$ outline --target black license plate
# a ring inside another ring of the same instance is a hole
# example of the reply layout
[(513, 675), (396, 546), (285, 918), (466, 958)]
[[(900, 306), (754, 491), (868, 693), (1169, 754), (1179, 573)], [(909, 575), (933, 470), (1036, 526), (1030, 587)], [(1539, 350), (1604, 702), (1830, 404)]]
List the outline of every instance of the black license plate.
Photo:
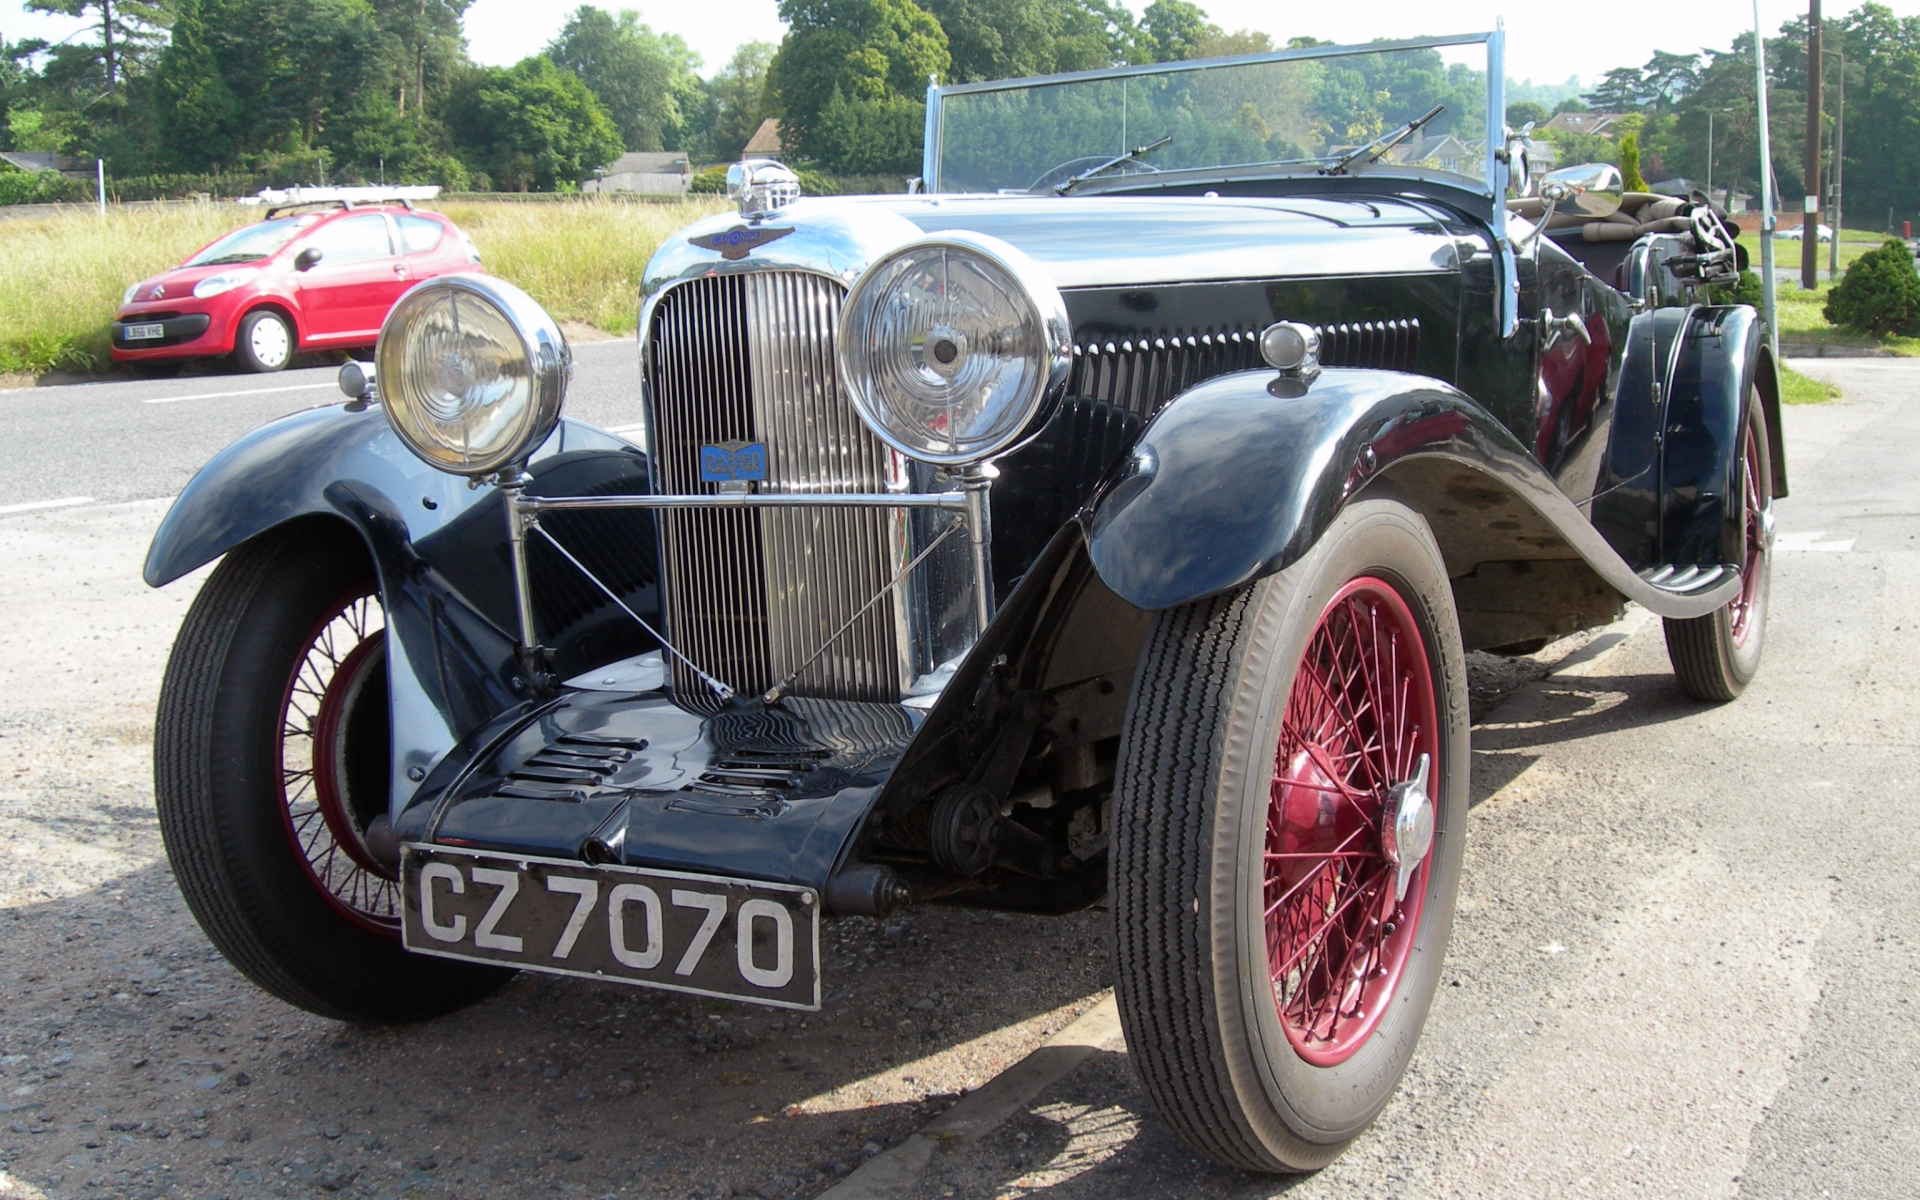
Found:
[(820, 1008), (819, 905), (815, 890), (799, 886), (411, 844), (402, 848), (403, 945), (414, 952), (799, 1009)]

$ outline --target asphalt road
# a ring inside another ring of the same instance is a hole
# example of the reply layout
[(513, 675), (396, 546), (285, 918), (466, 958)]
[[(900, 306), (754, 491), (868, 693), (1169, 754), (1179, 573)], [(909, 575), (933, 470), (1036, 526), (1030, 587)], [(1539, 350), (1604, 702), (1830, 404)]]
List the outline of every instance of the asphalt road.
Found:
[[(1793, 496), (1782, 503), (1767, 663), (1743, 699), (1721, 707), (1688, 702), (1674, 687), (1657, 623), (1478, 714), (1467, 876), (1443, 988), (1405, 1085), (1375, 1128), (1328, 1170), (1295, 1182), (1249, 1177), (1195, 1161), (1160, 1128), (1131, 1080), (1124, 1047), (1103, 1048), (994, 1127), (951, 1141), (898, 1197), (1637, 1196), (1906, 1196), (1920, 1162), (1915, 1080), (1920, 1063), (1920, 686), (1920, 362), (1827, 359), (1798, 366), (1843, 383), (1849, 401), (1786, 414)], [(847, 989), (810, 1023), (568, 981), (524, 978), (476, 1009), (416, 1029), (364, 1032), (305, 1017), (259, 994), (216, 957), (184, 912), (159, 853), (148, 773), (151, 710), (167, 646), (203, 572), (155, 593), (136, 578), (146, 535), (199, 461), (249, 426), (329, 397), (329, 371), (210, 377), (0, 393), (0, 559), (0, 979), (0, 1197), (86, 1196), (814, 1196), (1088, 1009), (1105, 980), (1099, 914), (1046, 923), (929, 911), (883, 927), (851, 921), (830, 932), (827, 971)], [(631, 343), (583, 344), (571, 411), (611, 427), (634, 421)], [(65, 509), (10, 508), (86, 496)]]
[[(175, 495), (208, 458), (243, 433), (288, 412), (341, 401), (333, 366), (296, 369), (268, 375), (242, 374), (223, 363), (164, 380), (133, 380), (0, 390), (0, 445), (5, 447), (6, 470), (0, 477), (0, 513), (19, 505), (87, 497), (93, 502), (114, 503)], [(567, 414), (610, 428), (638, 423), (637, 358), (634, 340), (575, 341), (575, 375), (567, 400)]]

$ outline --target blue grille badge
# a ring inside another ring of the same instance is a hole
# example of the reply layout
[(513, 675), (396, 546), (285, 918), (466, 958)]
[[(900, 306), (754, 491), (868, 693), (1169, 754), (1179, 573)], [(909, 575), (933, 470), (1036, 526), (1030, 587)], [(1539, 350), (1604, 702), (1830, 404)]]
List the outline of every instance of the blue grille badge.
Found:
[(795, 232), (795, 228), (752, 227), (737, 225), (731, 229), (708, 235), (692, 237), (687, 240), (693, 245), (719, 253), (726, 261), (739, 261), (745, 259), (751, 252), (759, 247)]
[(764, 481), (767, 477), (767, 450), (764, 442), (731, 441), (701, 447), (700, 456), (701, 481), (712, 483), (720, 483), (736, 481)]

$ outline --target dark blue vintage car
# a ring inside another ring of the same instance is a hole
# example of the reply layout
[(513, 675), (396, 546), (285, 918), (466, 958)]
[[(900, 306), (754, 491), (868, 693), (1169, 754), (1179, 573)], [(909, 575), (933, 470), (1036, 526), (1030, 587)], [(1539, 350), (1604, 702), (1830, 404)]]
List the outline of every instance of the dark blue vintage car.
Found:
[(633, 440), (561, 418), (571, 354), (552, 319), (497, 278), (451, 275), (412, 288), (387, 318), (373, 365), (346, 369), (349, 402), (271, 423), (219, 454), (181, 495), (155, 537), (145, 576), (158, 587), (220, 556), (175, 644), (158, 715), (155, 777), (167, 846), (183, 892), (214, 943), (261, 987), (309, 1011), (361, 1022), (424, 1018), (475, 1001), (517, 967), (808, 1009), (821, 1005), (820, 922), (932, 903), (1048, 914), (1111, 906), (1116, 993), (1134, 1063), (1166, 1123), (1196, 1150), (1256, 1171), (1326, 1164), (1381, 1111), (1413, 1052), (1439, 975), (1461, 872), (1469, 767), (1466, 650), (1527, 651), (1640, 604), (1663, 617), (1679, 684), (1701, 699), (1732, 700), (1756, 670), (1765, 631), (1772, 499), (1785, 493), (1775, 358), (1753, 309), (1709, 302), (1745, 261), (1729, 222), (1703, 198), (1625, 194), (1610, 166), (1528, 171), (1529, 140), (1504, 125), (1500, 33), (1149, 66), (930, 90), (921, 195), (807, 200), (778, 163), (733, 168), (739, 211), (698, 224), (661, 248), (644, 279)]

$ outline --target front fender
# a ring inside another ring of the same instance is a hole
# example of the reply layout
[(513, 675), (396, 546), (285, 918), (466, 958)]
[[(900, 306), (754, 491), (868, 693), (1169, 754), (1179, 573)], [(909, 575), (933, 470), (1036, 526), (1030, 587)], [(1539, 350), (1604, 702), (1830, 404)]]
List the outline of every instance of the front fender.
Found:
[(1327, 369), (1300, 396), (1284, 398), (1269, 390), (1272, 371), (1253, 371), (1217, 378), (1182, 395), (1156, 416), (1113, 482), (1091, 505), (1087, 523), (1090, 556), (1102, 579), (1114, 592), (1138, 608), (1164, 610), (1284, 569), (1311, 548), (1352, 492), (1405, 455), (1440, 452), (1486, 463), (1490, 469), (1525, 459), (1525, 451), (1509, 432), (1466, 395), (1441, 381), (1402, 373), (1355, 369)]
[[(515, 615), (502, 497), (494, 487), (471, 489), (463, 478), (436, 471), (405, 449), (378, 410), (343, 404), (296, 413), (250, 432), (210, 460), (176, 499), (156, 532), (143, 573), (150, 586), (162, 586), (257, 536), (304, 520), (339, 520), (359, 533), (375, 569), (386, 616), (393, 747), (392, 802), (397, 813), (428, 769), (463, 737), (521, 699), (514, 635)], [(649, 647), (653, 642), (542, 544), (532, 549), (535, 607), (543, 643), (554, 650), (554, 668), (562, 677)], [(589, 426), (565, 420), (530, 462), (532, 494), (563, 495), (645, 491), (645, 458), (624, 442)], [(549, 525), (600, 578), (615, 586), (638, 612), (658, 613), (651, 521), (639, 513), (559, 513)]]
[(1190, 602), (1285, 569), (1313, 547), (1349, 499), (1377, 480), (1390, 480), (1410, 495), (1433, 524), (1452, 576), (1466, 575), (1480, 562), (1578, 557), (1611, 588), (1665, 616), (1697, 617), (1725, 603), (1736, 581), (1709, 583), (1690, 593), (1664, 590), (1641, 580), (1506, 427), (1460, 390), (1429, 377), (1362, 369), (1328, 369), (1299, 395), (1282, 395), (1270, 370), (1218, 377), (1187, 392), (1161, 410), (1081, 515), (1092, 563), (1107, 587), (1137, 609), (1160, 610)]

